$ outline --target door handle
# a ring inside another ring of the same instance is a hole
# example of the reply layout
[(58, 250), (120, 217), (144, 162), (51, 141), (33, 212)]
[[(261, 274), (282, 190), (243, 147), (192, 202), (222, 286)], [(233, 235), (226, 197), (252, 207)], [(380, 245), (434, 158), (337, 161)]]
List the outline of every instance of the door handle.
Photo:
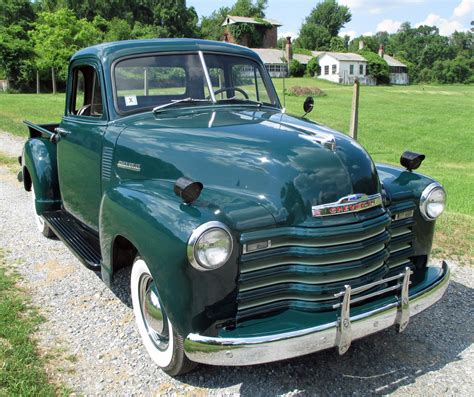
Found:
[(58, 128), (55, 128), (55, 132), (61, 136), (61, 137), (65, 137), (71, 133), (71, 132), (67, 130), (60, 127), (56, 127)]

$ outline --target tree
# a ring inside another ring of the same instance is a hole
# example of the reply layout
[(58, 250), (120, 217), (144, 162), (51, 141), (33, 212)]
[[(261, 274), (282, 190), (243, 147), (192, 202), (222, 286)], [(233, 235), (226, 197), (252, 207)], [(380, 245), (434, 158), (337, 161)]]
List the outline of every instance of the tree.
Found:
[(299, 42), (305, 48), (313, 50), (327, 50), (330, 46), (331, 37), (337, 37), (342, 27), (347, 23), (351, 21), (352, 16), (347, 6), (339, 5), (336, 0), (324, 0), (315, 7), (305, 21), (300, 30)]
[(375, 53), (367, 49), (364, 49), (357, 52), (361, 55), (367, 60), (368, 64), (368, 74), (369, 74), (376, 78), (378, 83), (389, 83), (389, 67), (386, 61)]
[(39, 69), (51, 69), (53, 89), (54, 94), (56, 91), (56, 78), (66, 81), (67, 70), (69, 58), (79, 49), (102, 41), (102, 34), (93, 24), (84, 19), (77, 19), (72, 10), (64, 9), (60, 9), (54, 12), (41, 12), (38, 16), (38, 21), (34, 24), (35, 28), (30, 34), (33, 42), (36, 56), (36, 64)]
[(345, 46), (345, 42), (343, 38), (338, 36), (334, 36), (336, 37), (332, 37), (330, 41), (330, 51), (337, 52), (346, 52), (347, 50), (347, 48)]
[(0, 0), (0, 68), (9, 82), (9, 86), (15, 89), (26, 89), (33, 79), (31, 66), (33, 55), (31, 44), (29, 40), (27, 32), (32, 26), (35, 16), (31, 2), (24, 0)]
[(330, 46), (331, 36), (328, 30), (324, 27), (315, 24), (307, 23), (301, 27), (299, 37), (295, 41), (295, 46), (311, 50), (316, 50), (325, 51), (329, 50)]

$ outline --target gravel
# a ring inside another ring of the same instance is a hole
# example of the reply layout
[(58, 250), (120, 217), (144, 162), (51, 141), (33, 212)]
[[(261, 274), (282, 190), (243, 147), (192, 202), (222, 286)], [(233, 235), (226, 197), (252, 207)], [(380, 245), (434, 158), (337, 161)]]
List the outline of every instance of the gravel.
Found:
[[(41, 352), (50, 359), (47, 368), (49, 375), (54, 382), (61, 383), (78, 393), (86, 395), (220, 395), (364, 395), (368, 394), (421, 395), (474, 395), (474, 335), (470, 327), (474, 317), (474, 270), (451, 263), (453, 270), (453, 280), (445, 297), (435, 306), (412, 319), (406, 331), (398, 335), (391, 329), (379, 333), (367, 339), (355, 341), (347, 354), (339, 356), (334, 349), (286, 361), (250, 367), (219, 367), (201, 366), (194, 372), (178, 379), (171, 378), (155, 367), (143, 347), (134, 322), (129, 293), (129, 268), (118, 274), (114, 291), (109, 290), (102, 282), (99, 275), (87, 269), (57, 240), (49, 240), (36, 232), (31, 204), (30, 194), (24, 191), (13, 174), (0, 167), (0, 246), (5, 252), (7, 261), (16, 267), (23, 277), (22, 285), (29, 291), (35, 305), (40, 308), (47, 321), (40, 326), (37, 336)], [(21, 145), (17, 138), (0, 134), (0, 151), (9, 146), (12, 155), (18, 155)]]

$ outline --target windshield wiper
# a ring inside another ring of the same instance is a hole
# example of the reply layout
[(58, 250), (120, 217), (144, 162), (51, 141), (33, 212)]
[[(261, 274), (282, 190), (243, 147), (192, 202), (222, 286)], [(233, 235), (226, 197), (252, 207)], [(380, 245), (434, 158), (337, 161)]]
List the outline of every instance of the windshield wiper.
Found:
[(198, 99), (190, 97), (189, 97), (177, 100), (172, 100), (171, 102), (160, 105), (153, 108), (153, 112), (155, 112), (163, 109), (180, 103), (189, 102), (210, 102), (210, 99)]

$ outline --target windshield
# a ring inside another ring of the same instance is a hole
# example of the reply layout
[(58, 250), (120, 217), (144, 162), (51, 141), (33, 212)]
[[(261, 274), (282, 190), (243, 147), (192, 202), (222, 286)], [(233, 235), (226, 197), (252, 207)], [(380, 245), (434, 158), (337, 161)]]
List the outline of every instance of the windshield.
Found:
[[(205, 54), (202, 60), (199, 54), (166, 54), (140, 57), (119, 61), (114, 68), (115, 96), (117, 110), (121, 113), (128, 113), (165, 107), (161, 105), (186, 106), (191, 106), (208, 101), (219, 104), (238, 103), (278, 106), (278, 102), (271, 83), (266, 82), (261, 67), (258, 63), (246, 58), (219, 54)], [(211, 87), (209, 86), (203, 64), (206, 65)]]

